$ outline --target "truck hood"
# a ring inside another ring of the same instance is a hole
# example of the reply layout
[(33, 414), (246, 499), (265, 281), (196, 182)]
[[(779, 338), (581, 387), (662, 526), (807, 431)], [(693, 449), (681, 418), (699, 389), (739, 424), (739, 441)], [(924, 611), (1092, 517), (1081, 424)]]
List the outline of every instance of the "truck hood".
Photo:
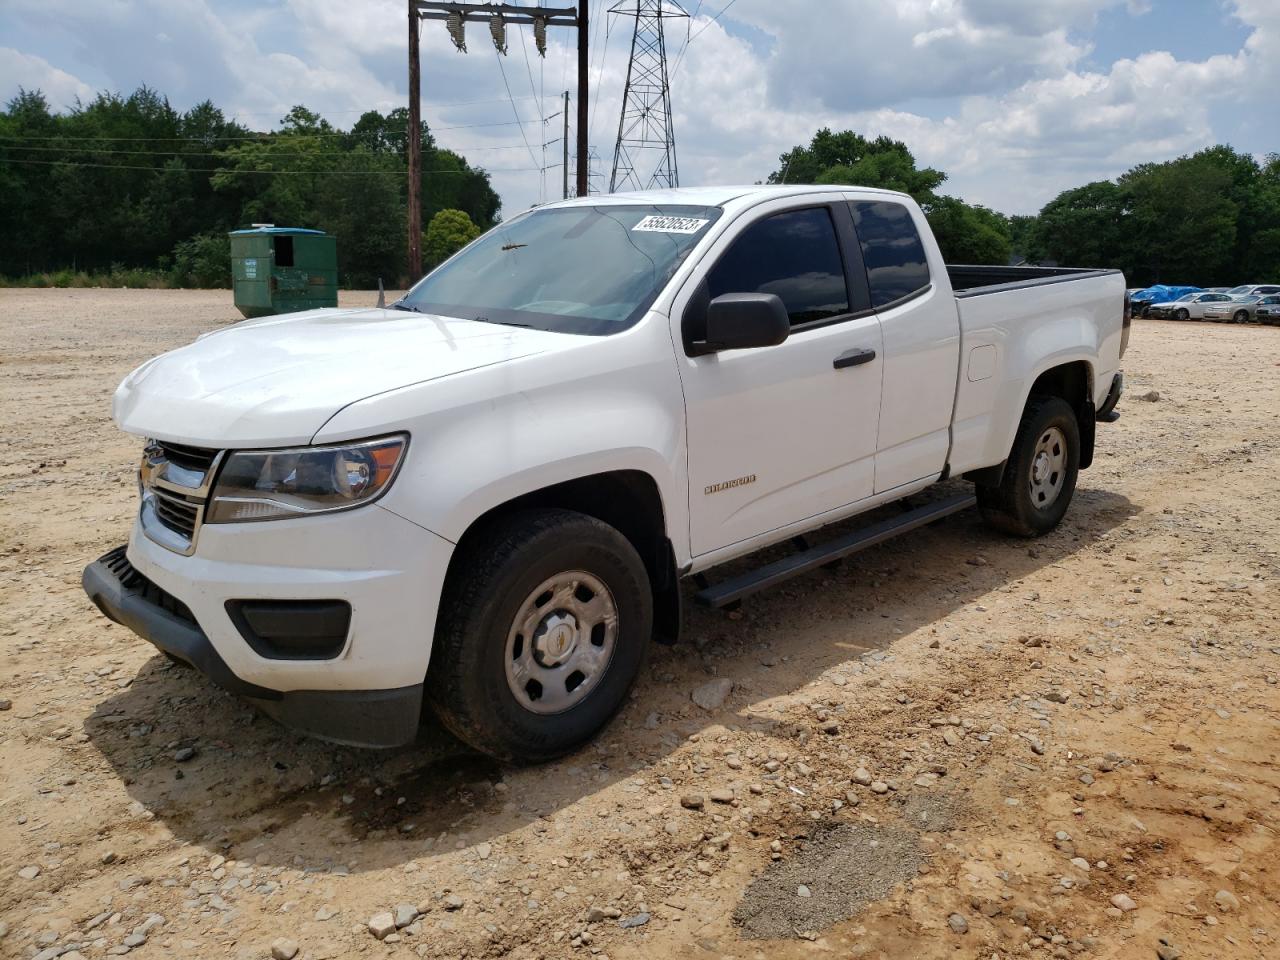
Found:
[(581, 337), (391, 309), (327, 309), (248, 321), (203, 336), (193, 343), (155, 358), (132, 372), (121, 384), (114, 398), (113, 417), (122, 430), (133, 434), (203, 447), (240, 448), (308, 443), (324, 423), (344, 406), (384, 392), (574, 345)]

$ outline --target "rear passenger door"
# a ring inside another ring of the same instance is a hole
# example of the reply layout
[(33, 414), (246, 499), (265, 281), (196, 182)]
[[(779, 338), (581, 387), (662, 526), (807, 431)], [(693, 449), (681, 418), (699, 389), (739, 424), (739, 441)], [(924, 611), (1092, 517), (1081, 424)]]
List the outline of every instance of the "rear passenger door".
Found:
[(931, 234), (919, 208), (877, 195), (847, 195), (865, 267), (871, 303), (879, 316), (884, 346), (884, 370), (874, 487), (876, 494), (942, 473), (948, 454), (960, 349), (958, 312), (948, 284), (935, 284), (934, 277), (947, 275), (935, 244), (927, 247), (921, 238)]
[[(870, 307), (850, 214), (839, 193), (771, 201), (743, 214), (707, 252), (704, 264), (673, 306), (684, 348), (680, 368), (686, 407), (691, 548), (700, 557), (824, 514), (872, 494), (882, 366), (879, 323)], [(788, 340), (775, 346), (703, 354), (694, 345), (705, 338), (706, 304), (721, 293), (770, 292), (781, 298), (792, 321)]]

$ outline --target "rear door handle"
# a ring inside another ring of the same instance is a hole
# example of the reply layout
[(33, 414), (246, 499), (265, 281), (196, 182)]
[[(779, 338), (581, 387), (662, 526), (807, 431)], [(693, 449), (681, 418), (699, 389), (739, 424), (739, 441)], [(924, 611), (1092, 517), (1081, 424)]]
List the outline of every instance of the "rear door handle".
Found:
[(838, 369), (860, 365), (873, 361), (876, 356), (876, 350), (867, 348), (854, 348), (843, 353), (834, 359), (833, 368)]

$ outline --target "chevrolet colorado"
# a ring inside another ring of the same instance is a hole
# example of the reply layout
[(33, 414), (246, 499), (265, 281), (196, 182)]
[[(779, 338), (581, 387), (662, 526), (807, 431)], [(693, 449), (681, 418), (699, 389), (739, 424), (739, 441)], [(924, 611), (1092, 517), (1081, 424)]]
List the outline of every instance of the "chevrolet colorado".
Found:
[[(388, 747), (413, 740), (425, 704), (463, 741), (499, 757), (531, 762), (567, 753), (590, 737), (620, 708), (653, 639), (675, 640), (681, 621), (679, 581), (783, 540), (800, 542), (799, 553), (704, 588), (697, 599), (717, 606), (975, 503), (994, 527), (1028, 537), (1057, 526), (1093, 453), (1095, 421), (1114, 415), (1129, 324), (1124, 278), (1118, 271), (947, 266), (920, 209), (907, 195), (855, 187), (754, 187), (590, 196), (535, 208), (494, 227), (385, 308), (327, 309), (238, 323), (142, 364), (119, 385), (112, 411), (119, 428), (142, 438), (139, 511), (129, 542), (85, 568), (84, 589), (103, 613), (294, 728), (343, 743)], [(972, 480), (975, 490), (915, 508), (894, 519), (810, 547), (799, 535), (910, 495), (951, 476)]]

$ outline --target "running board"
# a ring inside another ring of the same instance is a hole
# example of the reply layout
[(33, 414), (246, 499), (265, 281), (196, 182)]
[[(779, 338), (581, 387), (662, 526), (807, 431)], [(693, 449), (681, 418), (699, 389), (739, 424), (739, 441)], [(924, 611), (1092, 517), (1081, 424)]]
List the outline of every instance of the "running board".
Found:
[(810, 548), (701, 590), (695, 596), (695, 601), (702, 606), (721, 608), (735, 603), (749, 595), (889, 540), (971, 507), (978, 503), (975, 495), (965, 494), (912, 509), (907, 512)]

